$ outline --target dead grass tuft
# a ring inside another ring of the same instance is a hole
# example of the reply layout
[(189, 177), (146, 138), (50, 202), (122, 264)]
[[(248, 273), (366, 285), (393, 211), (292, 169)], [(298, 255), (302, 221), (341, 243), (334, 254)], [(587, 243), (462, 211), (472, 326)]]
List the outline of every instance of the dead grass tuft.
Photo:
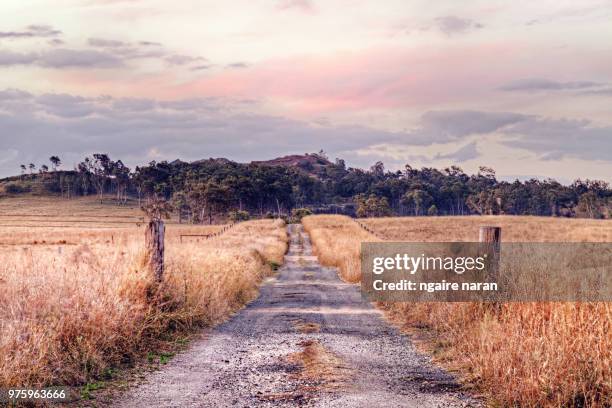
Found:
[(300, 366), (300, 370), (296, 375), (303, 380), (315, 381), (319, 390), (333, 390), (345, 387), (352, 371), (344, 364), (343, 360), (326, 348), (316, 340), (305, 340), (298, 344), (302, 347), (302, 351), (292, 354), (287, 357), (287, 361)]
[(312, 333), (316, 333), (320, 331), (320, 324), (311, 322), (304, 322), (300, 320), (296, 320), (293, 324), (296, 329), (297, 330), (301, 333), (307, 334)]

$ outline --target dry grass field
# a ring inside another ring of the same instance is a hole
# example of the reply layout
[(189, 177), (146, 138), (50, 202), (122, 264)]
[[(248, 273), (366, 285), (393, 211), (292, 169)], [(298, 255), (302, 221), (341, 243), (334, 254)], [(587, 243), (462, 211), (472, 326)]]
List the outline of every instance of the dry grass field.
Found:
[[(104, 200), (103, 204), (95, 197), (83, 197), (67, 200), (44, 197), (24, 197), (0, 198), (0, 247), (10, 245), (67, 246), (99, 243), (114, 244), (128, 241), (133, 237), (144, 237), (144, 215), (135, 202), (125, 206), (117, 206), (112, 198)], [(166, 220), (166, 238), (170, 240), (181, 240), (185, 243), (203, 242), (206, 238), (192, 235), (208, 235), (220, 232), (225, 225), (201, 225), (179, 224), (176, 219)]]
[[(612, 405), (612, 303), (596, 303), (546, 302), (542, 303), (509, 303), (496, 307), (482, 303), (396, 303), (380, 304), (391, 320), (407, 329), (426, 329), (431, 335), (427, 347), (439, 362), (458, 371), (466, 381), (484, 392), (491, 406), (577, 406), (600, 407)], [(425, 217), (364, 219), (359, 221), (375, 233), (371, 235), (350, 218), (339, 216), (309, 216), (302, 221), (311, 238), (322, 263), (339, 267), (342, 277), (347, 281), (358, 282), (360, 277), (359, 246), (360, 241), (477, 241), (479, 225), (502, 225), (502, 241), (543, 242), (612, 242), (612, 221), (524, 217)]]
[(386, 240), (392, 240), (422, 242), (431, 242), (442, 241), (450, 239), (454, 241), (478, 241), (479, 227), (483, 225), (493, 225), (502, 227), (502, 241), (507, 242), (612, 242), (612, 220), (603, 220), (568, 218), (560, 218), (525, 216), (457, 216), (453, 217), (396, 217), (363, 219), (359, 221), (372, 230), (378, 236)]
[[(35, 199), (33, 203), (0, 199), (1, 224), (0, 230), (0, 356), (0, 386), (81, 384), (104, 375), (110, 367), (133, 361), (151, 350), (160, 339), (176, 338), (198, 327), (213, 325), (223, 320), (256, 296), (258, 283), (272, 271), (272, 265), (281, 263), (287, 247), (287, 235), (282, 221), (263, 220), (240, 223), (214, 238), (186, 237), (181, 241), (181, 234), (212, 234), (223, 226), (206, 226), (168, 225), (166, 242), (166, 271), (161, 285), (155, 285), (146, 271), (144, 255), (144, 230), (137, 220), (141, 216), (137, 209), (95, 204), (92, 200), (61, 200)], [(56, 219), (61, 221), (44, 223), (36, 220), (33, 214), (49, 220)]]

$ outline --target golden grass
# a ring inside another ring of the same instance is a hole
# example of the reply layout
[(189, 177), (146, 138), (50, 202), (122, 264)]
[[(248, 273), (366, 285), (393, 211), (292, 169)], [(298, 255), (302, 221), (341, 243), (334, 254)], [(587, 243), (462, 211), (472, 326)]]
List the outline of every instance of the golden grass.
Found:
[[(65, 246), (101, 244), (124, 245), (136, 241), (144, 240), (145, 226), (134, 226), (127, 228), (103, 228), (96, 226), (86, 228), (64, 227), (50, 227), (29, 229), (10, 226), (0, 227), (0, 249), (4, 246), (27, 246), (31, 245), (40, 246), (51, 246), (56, 247)], [(209, 225), (168, 224), (166, 228), (166, 240), (173, 242), (192, 243), (202, 243), (208, 239), (203, 236), (184, 236), (188, 235), (212, 235), (222, 230), (226, 225)]]
[(335, 266), (339, 268), (341, 278), (348, 282), (355, 283), (360, 281), (360, 252), (361, 242), (372, 241), (380, 241), (380, 239), (367, 232), (347, 217), (334, 215), (305, 216), (302, 220), (305, 231), (310, 235), (313, 246), (313, 250), (322, 264)]
[[(0, 247), (10, 245), (65, 246), (63, 245), (102, 244), (125, 245), (130, 242), (144, 239), (144, 213), (133, 203), (126, 206), (118, 206), (112, 198), (105, 198), (103, 205), (96, 197), (82, 197), (68, 200), (54, 197), (37, 197), (26, 196), (18, 197), (0, 198)], [(206, 225), (178, 224), (175, 219), (166, 220), (166, 240), (173, 241), (181, 239), (180, 235), (211, 235), (220, 231), (227, 225)], [(183, 236), (182, 241), (186, 243), (204, 242), (206, 237)]]
[[(241, 223), (214, 239), (178, 241), (180, 233), (208, 233), (221, 227), (169, 226), (166, 244), (166, 269), (163, 282), (158, 287), (152, 283), (144, 265), (144, 231), (136, 226), (118, 230), (54, 228), (19, 230), (10, 227), (0, 228), (0, 273), (0, 386), (30, 386), (80, 384), (101, 376), (108, 368), (132, 361), (155, 346), (157, 340), (171, 338), (199, 327), (213, 325), (223, 320), (256, 296), (258, 283), (271, 271), (270, 262), (281, 263), (287, 247), (287, 235), (282, 221), (265, 220)], [(97, 216), (92, 211), (87, 216)]]
[(121, 221), (142, 219), (143, 215), (136, 201), (130, 200), (128, 205), (117, 205), (112, 197), (104, 197), (102, 204), (98, 198), (93, 196), (79, 197), (71, 199), (64, 199), (57, 197), (42, 197), (24, 195), (11, 197), (0, 197), (0, 221), (6, 217), (32, 219), (39, 219), (58, 218), (64, 220), (88, 220), (94, 217), (100, 221)]
[[(97, 196), (76, 197), (71, 199), (66, 199), (50, 196), (43, 197), (26, 195), (19, 196), (0, 196), (0, 228), (10, 227), (16, 230), (27, 230), (44, 231), (50, 228), (71, 228), (75, 230), (85, 230), (91, 228), (110, 228), (115, 229), (132, 227), (144, 224), (144, 215), (139, 206), (137, 200), (131, 199), (125, 204), (119, 206), (113, 196), (105, 196), (101, 203)], [(166, 220), (166, 224), (178, 224), (178, 219), (175, 213), (171, 219)]]
[[(379, 304), (393, 321), (407, 328), (428, 328), (434, 334), (429, 345), (438, 360), (462, 373), (466, 382), (474, 384), (487, 395), (490, 406), (576, 406), (603, 407), (612, 405), (612, 305), (608, 303), (543, 302), (539, 303), (508, 303), (496, 308), (480, 303), (395, 303)], [(351, 219), (339, 216), (313, 216), (304, 219), (305, 228), (312, 233), (313, 244), (323, 263), (339, 267), (340, 273), (346, 280), (359, 281), (358, 249), (360, 240), (371, 241), (382, 239), (397, 241), (477, 241), (479, 225), (502, 225), (502, 241), (610, 242), (612, 237), (612, 221), (581, 220), (535, 217), (450, 217), (386, 218), (359, 220), (375, 232), (375, 236), (363, 230)]]
[(502, 227), (502, 241), (507, 242), (612, 242), (612, 220), (575, 219), (527, 216), (456, 216), (452, 217), (395, 217), (360, 219), (359, 221), (385, 240), (391, 240), (421, 242), (444, 242), (450, 239), (454, 241), (478, 242), (479, 227), (483, 225), (493, 225)]

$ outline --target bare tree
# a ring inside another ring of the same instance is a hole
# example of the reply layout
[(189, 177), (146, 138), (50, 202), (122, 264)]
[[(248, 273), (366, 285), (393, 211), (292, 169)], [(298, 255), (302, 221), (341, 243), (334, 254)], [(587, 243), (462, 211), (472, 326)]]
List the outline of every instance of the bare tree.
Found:
[(83, 195), (87, 196), (89, 191), (90, 185), (90, 180), (92, 176), (92, 164), (90, 158), (86, 157), (83, 162), (79, 163), (76, 170), (79, 173)]
[(90, 160), (91, 167), (90, 167), (93, 177), (94, 186), (98, 195), (101, 204), (102, 201), (106, 185), (111, 172), (112, 166), (112, 162), (107, 154), (101, 154), (97, 153), (93, 155), (93, 160)]
[(116, 162), (112, 163), (111, 167), (112, 167), (111, 173), (114, 178), (114, 181), (116, 185), (117, 201), (121, 204), (125, 204), (127, 201), (127, 190), (129, 186), (130, 182), (130, 170), (127, 166), (126, 167), (120, 159)]

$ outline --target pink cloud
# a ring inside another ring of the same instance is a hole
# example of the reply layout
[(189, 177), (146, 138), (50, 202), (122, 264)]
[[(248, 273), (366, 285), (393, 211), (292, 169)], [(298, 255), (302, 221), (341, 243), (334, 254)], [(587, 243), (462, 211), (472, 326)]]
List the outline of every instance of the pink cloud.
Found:
[(315, 9), (313, 4), (311, 0), (280, 0), (277, 5), (277, 9), (282, 10), (297, 9), (303, 12), (308, 13), (314, 13)]
[[(83, 89), (119, 96), (151, 97), (169, 99), (216, 96), (221, 97), (264, 100), (289, 114), (321, 115), (336, 112), (351, 112), (373, 110), (400, 109), (425, 110), (459, 106), (478, 107), (489, 106), (492, 99), (511, 96), (497, 94), (499, 87), (517, 79), (529, 77), (549, 78), (552, 71), (567, 78), (590, 79), (600, 77), (609, 66), (609, 58), (593, 59), (589, 54), (578, 60), (570, 51), (537, 49), (514, 43), (491, 43), (470, 46), (406, 48), (378, 48), (355, 52), (341, 52), (325, 55), (297, 56), (273, 59), (252, 63), (242, 69), (213, 69), (202, 71), (200, 76), (193, 80), (179, 80), (176, 70), (167, 70), (162, 73), (143, 75), (137, 72), (64, 72), (58, 81), (81, 93)], [(585, 60), (593, 61), (586, 66)]]
[(484, 88), (493, 87), (504, 77), (508, 77), (508, 69), (504, 67), (512, 55), (512, 47), (498, 44), (478, 47), (439, 51), (432, 49), (377, 49), (352, 53), (347, 52), (324, 56), (305, 56), (265, 61), (240, 71), (228, 71), (204, 76), (197, 80), (175, 89), (177, 97), (204, 95), (276, 99), (290, 104), (300, 110), (315, 111), (372, 108), (385, 108), (449, 102), (477, 93)]
[(61, 88), (63, 92), (92, 96), (109, 95), (116, 97), (146, 97), (162, 99), (166, 98), (171, 99), (175, 97), (176, 92), (172, 85), (176, 80), (176, 76), (171, 72), (166, 72), (154, 74), (128, 74), (121, 72), (106, 72), (87, 70), (66, 70), (47, 73), (47, 79), (53, 84), (62, 83)]

